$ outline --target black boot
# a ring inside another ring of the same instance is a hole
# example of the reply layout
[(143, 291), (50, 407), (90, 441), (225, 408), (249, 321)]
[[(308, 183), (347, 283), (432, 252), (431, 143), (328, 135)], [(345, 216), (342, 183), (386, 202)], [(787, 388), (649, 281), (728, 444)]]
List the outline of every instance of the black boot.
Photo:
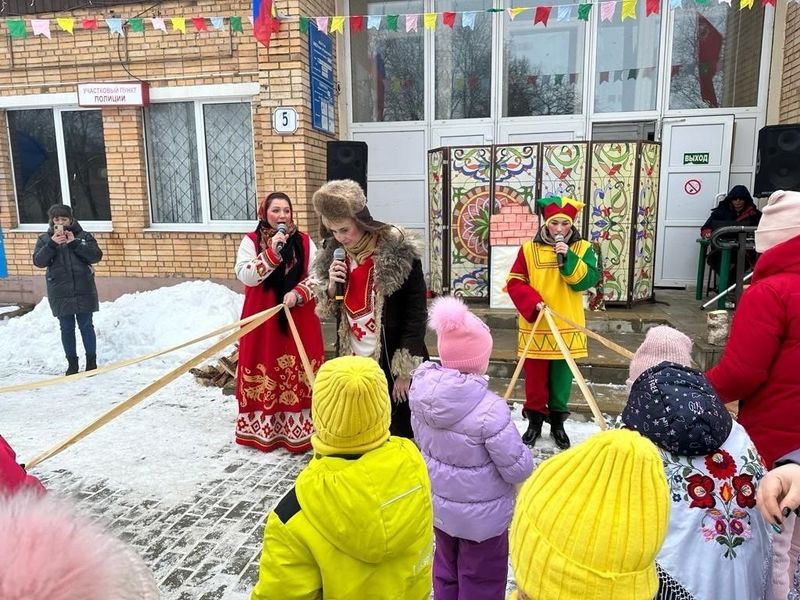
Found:
[(523, 443), (531, 447), (535, 445), (536, 440), (541, 436), (542, 425), (545, 419), (545, 415), (539, 412), (523, 409), (522, 414), (528, 419), (529, 423), (528, 427), (522, 438)]
[(96, 355), (94, 354), (86, 354), (86, 366), (85, 370), (88, 371), (97, 370)]
[(557, 447), (562, 450), (569, 449), (571, 444), (567, 434), (564, 428), (564, 423), (569, 413), (565, 412), (550, 412), (550, 435)]
[(67, 356), (68, 363), (68, 367), (65, 374), (68, 376), (77, 373), (79, 369), (78, 356)]

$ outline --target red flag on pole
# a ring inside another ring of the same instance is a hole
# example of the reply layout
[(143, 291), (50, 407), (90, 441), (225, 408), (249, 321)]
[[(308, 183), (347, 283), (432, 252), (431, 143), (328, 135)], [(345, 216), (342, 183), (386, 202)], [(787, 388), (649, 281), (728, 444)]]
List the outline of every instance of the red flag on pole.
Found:
[(548, 22), (552, 7), (548, 6), (537, 6), (535, 11), (534, 24), (541, 23), (546, 27)]

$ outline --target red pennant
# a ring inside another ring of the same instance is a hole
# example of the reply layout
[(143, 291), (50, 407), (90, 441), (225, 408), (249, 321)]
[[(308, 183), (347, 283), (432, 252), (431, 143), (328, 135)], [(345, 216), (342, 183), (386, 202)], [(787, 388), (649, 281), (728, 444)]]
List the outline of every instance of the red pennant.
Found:
[(546, 27), (548, 22), (552, 7), (548, 6), (538, 6), (535, 11), (534, 24), (541, 23)]
[(775, 7), (776, 5), (776, 1), (774, 0), (762, 0), (762, 6), (766, 7), (767, 6), (771, 6)]
[(365, 17), (361, 15), (357, 16), (349, 16), (350, 24), (350, 30), (353, 32), (360, 32), (364, 30), (364, 21)]
[(660, 0), (646, 0), (646, 17), (651, 15), (660, 13)]
[(609, 81), (609, 71), (602, 71), (604, 72), (600, 72), (600, 83)]
[(442, 21), (444, 25), (449, 27), (452, 29), (454, 26), (456, 16), (455, 12), (444, 11), (442, 15)]
[(81, 28), (88, 30), (98, 30), (98, 24), (97, 19), (91, 18), (93, 19), (86, 18), (81, 21)]
[(207, 31), (207, 24), (205, 18), (193, 17), (195, 18), (191, 18), (194, 27), (198, 32), (203, 31)]
[(536, 85), (538, 79), (538, 75), (528, 75), (527, 78), (527, 83), (530, 85)]

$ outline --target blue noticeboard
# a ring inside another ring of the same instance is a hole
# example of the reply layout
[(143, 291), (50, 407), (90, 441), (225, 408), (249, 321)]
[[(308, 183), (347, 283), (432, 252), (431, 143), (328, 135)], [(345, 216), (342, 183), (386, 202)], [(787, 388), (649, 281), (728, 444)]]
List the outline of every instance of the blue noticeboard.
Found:
[(4, 237), (2, 228), (0, 228), (0, 278), (8, 278), (8, 271), (6, 257), (4, 247)]
[(334, 89), (334, 60), (332, 39), (325, 33), (318, 30), (312, 22), (308, 27), (309, 50), (312, 123), (313, 128), (330, 134), (335, 134), (335, 119), (336, 105)]

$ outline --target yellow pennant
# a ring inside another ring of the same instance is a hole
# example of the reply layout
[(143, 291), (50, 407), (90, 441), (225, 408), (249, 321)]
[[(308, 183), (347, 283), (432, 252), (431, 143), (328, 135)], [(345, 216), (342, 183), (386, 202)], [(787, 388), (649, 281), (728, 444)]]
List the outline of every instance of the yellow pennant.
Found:
[(73, 31), (75, 19), (73, 18), (57, 18), (56, 20), (58, 25), (62, 30), (67, 32), (73, 35)]
[(751, 10), (754, 4), (754, 0), (740, 0), (740, 10), (742, 10), (746, 8)]
[(510, 8), (509, 11), (510, 16), (513, 21), (518, 15), (526, 10), (526, 8), (524, 7), (519, 7), (515, 8)]
[(186, 33), (186, 19), (182, 17), (171, 18), (171, 24), (174, 31), (179, 31), (184, 34)]
[(331, 21), (330, 28), (331, 33), (337, 32), (341, 34), (343, 33), (343, 28), (345, 17), (343, 16), (333, 16)]
[(424, 28), (430, 30), (435, 30), (437, 23), (437, 13), (424, 13)]
[(636, 19), (636, 8), (637, 0), (623, 0), (622, 7), (621, 18), (622, 22), (628, 18)]

